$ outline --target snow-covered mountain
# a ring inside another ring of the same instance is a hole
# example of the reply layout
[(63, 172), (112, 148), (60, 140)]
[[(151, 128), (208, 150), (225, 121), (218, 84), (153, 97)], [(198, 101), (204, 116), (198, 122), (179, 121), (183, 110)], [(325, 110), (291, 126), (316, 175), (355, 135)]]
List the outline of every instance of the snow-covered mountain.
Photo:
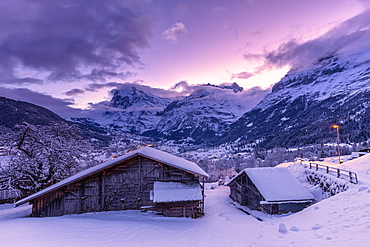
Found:
[(133, 86), (131, 86), (124, 89), (116, 90), (113, 95), (112, 99), (107, 103), (101, 103), (99, 108), (102, 113), (102, 117), (97, 121), (106, 124), (113, 128), (119, 129), (122, 131), (136, 134), (140, 134), (145, 131), (155, 128), (161, 117), (160, 117), (159, 113), (163, 111), (164, 109), (172, 100), (155, 96), (153, 94), (142, 91)]
[(255, 107), (230, 126), (230, 133), (223, 137), (223, 141), (233, 141), (237, 139), (244, 143), (256, 141), (263, 147), (270, 148), (281, 146), (290, 147), (315, 143), (335, 142), (336, 132), (331, 128), (331, 124), (340, 124), (341, 142), (359, 142), (366, 141), (370, 136), (370, 54), (367, 43), (359, 42), (352, 42), (330, 54), (302, 67), (292, 69), (283, 79), (274, 86), (271, 93)]
[(161, 138), (196, 144), (205, 144), (210, 143), (224, 134), (230, 124), (236, 121), (244, 113), (251, 108), (251, 104), (256, 104), (265, 92), (261, 89), (253, 90), (246, 92), (234, 82), (234, 84), (217, 86), (209, 84), (195, 86), (193, 92), (186, 97), (166, 98), (156, 96), (149, 92), (153, 89), (146, 87), (139, 88), (131, 84), (126, 84), (118, 90), (115, 90), (110, 101), (102, 102), (95, 105), (86, 116), (89, 118), (73, 118), (72, 120), (81, 124), (85, 123), (91, 126), (96, 124), (127, 133), (142, 135), (157, 138)]
[(223, 88), (205, 84), (202, 88), (195, 91), (188, 96), (181, 100), (175, 101), (170, 104), (165, 108), (160, 120), (155, 129), (146, 133), (147, 135), (155, 137), (161, 137), (167, 139), (187, 141), (197, 144), (205, 143), (209, 143), (220, 137), (227, 130), (229, 125), (234, 122), (246, 111), (246, 107), (240, 102), (241, 91), (239, 87), (233, 87)]

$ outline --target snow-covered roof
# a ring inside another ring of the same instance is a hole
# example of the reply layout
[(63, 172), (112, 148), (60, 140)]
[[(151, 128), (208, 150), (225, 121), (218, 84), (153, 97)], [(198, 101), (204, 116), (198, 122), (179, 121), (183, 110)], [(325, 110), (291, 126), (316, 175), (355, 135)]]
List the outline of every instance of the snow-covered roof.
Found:
[(15, 203), (16, 207), (32, 200), (40, 196), (48, 193), (69, 184), (82, 179), (86, 177), (104, 170), (139, 155), (159, 162), (168, 165), (185, 171), (196, 175), (202, 177), (207, 178), (210, 176), (204, 171), (195, 163), (176, 156), (150, 147), (143, 147), (132, 152), (119, 157), (113, 159), (109, 161), (90, 168), (82, 171), (76, 174), (42, 190), (38, 192)]
[(230, 184), (242, 174), (245, 173), (251, 180), (260, 192), (266, 201), (270, 202), (281, 201), (294, 201), (311, 200), (315, 200), (315, 198), (293, 175), (287, 168), (283, 167), (266, 167), (262, 168), (249, 168), (245, 169), (232, 179), (228, 184)]
[(166, 202), (189, 201), (197, 201), (202, 200), (202, 192), (199, 184), (191, 185), (187, 185), (182, 183), (176, 182), (163, 182), (155, 181), (154, 186), (151, 196), (151, 200), (156, 203)]

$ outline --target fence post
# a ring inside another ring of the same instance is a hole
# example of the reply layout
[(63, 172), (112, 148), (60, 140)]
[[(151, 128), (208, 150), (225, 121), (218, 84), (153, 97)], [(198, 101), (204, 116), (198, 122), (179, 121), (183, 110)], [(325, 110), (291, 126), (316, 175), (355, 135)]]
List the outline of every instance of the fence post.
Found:
[[(356, 184), (358, 183), (357, 173), (356, 175), (356, 173), (338, 168), (328, 166), (314, 163), (309, 162), (309, 168), (312, 169), (315, 167), (317, 172), (320, 165), (320, 168), (325, 169), (328, 174), (333, 170), (334, 173), (336, 169), (337, 171), (337, 177), (340, 178), (341, 174), (341, 170), (343, 171), (343, 176), (346, 177), (342, 179), (347, 179), (347, 177), (349, 177), (349, 182)], [(348, 175), (347, 174), (348, 172)]]

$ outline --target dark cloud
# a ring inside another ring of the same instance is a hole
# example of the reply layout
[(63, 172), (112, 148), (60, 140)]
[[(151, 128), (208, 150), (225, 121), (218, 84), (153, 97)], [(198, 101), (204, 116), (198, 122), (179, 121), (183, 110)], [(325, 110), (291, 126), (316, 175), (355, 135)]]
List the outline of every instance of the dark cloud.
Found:
[(124, 80), (137, 74), (127, 71), (129, 72), (122, 73), (124, 72), (119, 72), (119, 73), (104, 69), (99, 70), (97, 69), (93, 69), (90, 74), (86, 75), (83, 76), (84, 79), (87, 79), (91, 81), (98, 82), (105, 81), (106, 78), (118, 78)]
[(72, 89), (64, 93), (65, 95), (69, 96), (73, 96), (81, 94), (84, 94), (85, 92), (84, 90), (80, 89)]
[(31, 83), (38, 82), (39, 78), (18, 78), (14, 70), (18, 66), (31, 70), (35, 70), (50, 73), (46, 80), (65, 80), (85, 78), (94, 81), (112, 77), (123, 78), (127, 75), (118, 72), (124, 64), (132, 64), (140, 61), (137, 50), (148, 45), (147, 39), (150, 35), (150, 22), (147, 16), (134, 10), (130, 6), (132, 1), (110, 0), (103, 1), (99, 0), (32, 0), (5, 0), (0, 2), (0, 83), (19, 83), (26, 82)]
[(111, 82), (107, 82), (109, 83), (96, 83), (90, 84), (86, 87), (86, 91), (95, 92), (96, 92), (101, 89), (108, 88), (116, 87), (120, 85), (121, 84), (123, 83)]
[(370, 46), (369, 42), (370, 38), (370, 11), (366, 11), (342, 23), (319, 38), (300, 44), (294, 40), (288, 42), (283, 44), (277, 49), (265, 55), (265, 64), (261, 69), (268, 67), (282, 67), (288, 65), (293, 68), (298, 68), (315, 63), (321, 58), (333, 55), (337, 53), (344, 52), (350, 50), (353, 52), (356, 50), (363, 52), (369, 50)]
[(263, 54), (256, 54), (250, 53), (248, 54), (244, 54), (244, 58), (248, 61), (255, 62), (253, 61), (257, 61), (264, 57)]
[(254, 74), (247, 72), (239, 72), (241, 73), (232, 74), (231, 79), (231, 80), (236, 79), (247, 79), (253, 76)]
[(113, 94), (115, 90), (127, 90), (132, 87), (134, 87), (145, 92), (150, 93), (154, 95), (159, 97), (175, 99), (175, 98), (183, 96), (183, 94), (173, 90), (172, 89), (168, 90), (160, 88), (155, 88), (150, 86), (138, 84), (139, 83), (120, 83), (115, 86), (115, 88), (110, 91), (110, 94)]
[(73, 105), (73, 101), (66, 99), (61, 99), (55, 98), (51, 96), (36, 92), (25, 88), (11, 89), (3, 87), (0, 87), (0, 96), (16, 100), (21, 101), (32, 103), (36, 105), (42, 106), (54, 112), (62, 117), (77, 116), (83, 111), (70, 107)]

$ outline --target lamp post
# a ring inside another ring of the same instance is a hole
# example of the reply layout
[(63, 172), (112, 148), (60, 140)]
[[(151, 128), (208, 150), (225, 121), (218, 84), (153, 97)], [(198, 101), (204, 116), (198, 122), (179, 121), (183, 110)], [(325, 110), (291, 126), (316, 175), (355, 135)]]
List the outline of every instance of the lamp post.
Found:
[(337, 141), (338, 157), (338, 164), (341, 164), (340, 157), (340, 145), (339, 130), (339, 125), (332, 125), (331, 127), (335, 129), (336, 129), (337, 135)]

